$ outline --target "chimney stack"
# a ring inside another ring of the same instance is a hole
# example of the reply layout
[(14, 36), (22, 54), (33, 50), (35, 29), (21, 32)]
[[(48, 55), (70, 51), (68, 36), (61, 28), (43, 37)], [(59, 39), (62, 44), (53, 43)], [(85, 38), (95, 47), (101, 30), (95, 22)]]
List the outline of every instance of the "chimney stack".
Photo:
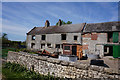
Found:
[(59, 26), (63, 25), (62, 24), (61, 18), (60, 20), (59, 18), (58, 25)]
[(46, 19), (45, 26), (45, 27), (49, 27), (50, 25), (49, 21), (47, 20)]

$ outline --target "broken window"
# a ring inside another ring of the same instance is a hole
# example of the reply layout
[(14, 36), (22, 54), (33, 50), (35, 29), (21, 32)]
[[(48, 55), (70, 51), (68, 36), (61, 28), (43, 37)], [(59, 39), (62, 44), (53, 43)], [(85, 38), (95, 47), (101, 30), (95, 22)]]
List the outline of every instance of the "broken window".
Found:
[(35, 44), (36, 43), (31, 43), (31, 48), (34, 48)]
[(46, 35), (42, 35), (41, 40), (45, 40), (46, 39)]
[(47, 44), (47, 47), (50, 48), (51, 46), (51, 44)]
[(107, 39), (107, 42), (112, 42), (113, 41), (112, 36), (113, 38), (113, 34), (114, 33), (110, 32), (106, 34), (108, 35)]
[(56, 48), (60, 48), (60, 44), (56, 44)]
[(45, 44), (41, 44), (41, 49), (45, 48)]
[(64, 50), (70, 50), (70, 46), (64, 46)]
[(74, 40), (77, 40), (78, 36), (74, 36)]
[(35, 35), (32, 35), (32, 40), (35, 40)]
[(61, 34), (61, 40), (66, 40), (66, 34)]

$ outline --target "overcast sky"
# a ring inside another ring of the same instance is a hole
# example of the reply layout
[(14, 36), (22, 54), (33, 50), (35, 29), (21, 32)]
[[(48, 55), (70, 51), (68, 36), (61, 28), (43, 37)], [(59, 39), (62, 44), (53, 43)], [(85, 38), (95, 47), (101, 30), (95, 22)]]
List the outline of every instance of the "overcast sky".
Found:
[(117, 21), (118, 19), (118, 3), (116, 2), (3, 2), (2, 5), (2, 23), (3, 31), (1, 32), (7, 33), (10, 40), (19, 41), (24, 41), (26, 38), (26, 33), (32, 29), (32, 28), (36, 26), (37, 27), (43, 27), (45, 23), (46, 20), (48, 20), (50, 21), (50, 25), (55, 25), (58, 21), (60, 19), (64, 20), (65, 22), (70, 21), (74, 24), (87, 22), (88, 23), (97, 23), (102, 22)]

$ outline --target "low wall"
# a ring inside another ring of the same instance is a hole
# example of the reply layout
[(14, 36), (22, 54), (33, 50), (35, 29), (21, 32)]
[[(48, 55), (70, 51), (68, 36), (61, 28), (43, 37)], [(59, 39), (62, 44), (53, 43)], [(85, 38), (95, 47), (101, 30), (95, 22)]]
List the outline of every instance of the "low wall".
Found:
[(69, 62), (60, 60), (54, 58), (50, 58), (43, 56), (37, 56), (22, 52), (15, 52), (9, 51), (8, 53), (7, 62), (12, 62), (20, 64), (28, 68), (29, 69), (31, 69), (35, 71), (35, 72), (39, 72), (41, 74), (47, 75), (49, 73), (54, 76), (64, 78), (112, 78), (110, 79), (115, 78), (119, 78), (120, 80), (119, 73), (120, 72), (112, 70), (111, 68), (107, 68), (98, 66), (83, 64), (73, 62)]

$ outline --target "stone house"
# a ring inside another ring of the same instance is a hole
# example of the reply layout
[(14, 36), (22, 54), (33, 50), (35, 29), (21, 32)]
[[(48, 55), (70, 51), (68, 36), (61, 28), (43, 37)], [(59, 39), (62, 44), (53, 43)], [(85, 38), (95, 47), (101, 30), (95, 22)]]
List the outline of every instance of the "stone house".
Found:
[(95, 53), (100, 55), (100, 57), (107, 56), (113, 56), (113, 46), (116, 45), (120, 45), (120, 24), (119, 24), (120, 22), (105, 22), (103, 23), (90, 23), (86, 25), (83, 31), (82, 38), (83, 53), (87, 53), (90, 54), (94, 53), (95, 55)]
[(35, 27), (30, 31), (27, 33), (27, 38), (26, 42), (27, 44), (27, 49), (34, 50), (42, 50), (50, 48), (53, 49), (57, 51), (59, 48), (59, 52), (63, 53), (64, 51), (64, 54), (74, 55), (78, 55), (77, 49), (82, 48), (81, 43), (82, 45), (81, 36), (81, 32), (83, 31), (83, 27), (84, 28), (86, 23), (76, 24), (68, 24), (62, 25), (62, 23), (60, 19), (58, 22), (58, 26), (50, 26), (50, 24), (48, 20), (46, 20), (45, 25), (45, 27)]
[(119, 45), (120, 39), (120, 26), (118, 26), (118, 23), (120, 22), (114, 22), (96, 23), (91, 23), (85, 24), (87, 23), (75, 24), (68, 24), (62, 25), (62, 23), (60, 19), (58, 22), (58, 26), (50, 26), (50, 24), (48, 20), (46, 20), (45, 25), (44, 27), (35, 27), (30, 31), (27, 34), (27, 38), (26, 42), (27, 46), (27, 49), (32, 50), (40, 50), (49, 49), (60, 52), (63, 54), (70, 55), (76, 55), (80, 58), (82, 53), (92, 54), (99, 54), (101, 58), (102, 56), (103, 58), (104, 54), (109, 55), (111, 55), (113, 50), (113, 47), (110, 46), (114, 44), (117, 45)]

